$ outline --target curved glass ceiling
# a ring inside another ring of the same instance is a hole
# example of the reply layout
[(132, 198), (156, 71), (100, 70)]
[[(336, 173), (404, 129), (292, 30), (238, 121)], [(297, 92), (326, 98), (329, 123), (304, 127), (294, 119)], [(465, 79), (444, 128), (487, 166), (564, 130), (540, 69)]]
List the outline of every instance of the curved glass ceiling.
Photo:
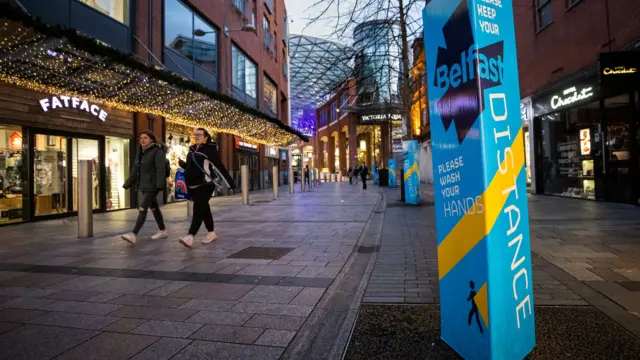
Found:
[(290, 66), (290, 94), (292, 127), (309, 136), (313, 136), (315, 121), (315, 108), (326, 101), (328, 95), (332, 92), (352, 74), (353, 69), (352, 62), (355, 51), (352, 47), (340, 44), (332, 41), (304, 35), (289, 35)]

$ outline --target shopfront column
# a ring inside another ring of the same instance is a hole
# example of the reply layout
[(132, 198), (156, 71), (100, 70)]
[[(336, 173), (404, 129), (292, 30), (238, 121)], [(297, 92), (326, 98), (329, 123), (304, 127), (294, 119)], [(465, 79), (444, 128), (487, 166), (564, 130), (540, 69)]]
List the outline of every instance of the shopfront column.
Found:
[(351, 167), (357, 166), (358, 143), (357, 138), (357, 127), (355, 123), (350, 121), (348, 129), (349, 133), (348, 132), (349, 137), (348, 139), (349, 149), (348, 160), (346, 166)]
[(341, 171), (344, 176), (349, 166), (347, 162), (346, 143), (346, 136), (345, 132), (339, 130), (338, 135), (339, 158), (340, 171)]
[(328, 153), (327, 160), (330, 163), (325, 165), (329, 170), (329, 171), (332, 175), (335, 171), (335, 138), (332, 134), (328, 137), (327, 150)]
[(380, 153), (381, 160), (380, 158), (380, 163), (386, 167), (388, 166), (388, 161), (390, 153), (390, 123), (383, 123), (381, 126), (381, 138)]
[(374, 149), (373, 142), (373, 136), (372, 132), (367, 132), (365, 136), (366, 140), (367, 147), (366, 156), (366, 164), (371, 170), (373, 163), (373, 153)]
[(321, 137), (316, 137), (315, 143), (315, 147), (314, 152), (316, 159), (314, 166), (319, 169), (320, 172), (324, 166), (324, 142), (319, 138)]

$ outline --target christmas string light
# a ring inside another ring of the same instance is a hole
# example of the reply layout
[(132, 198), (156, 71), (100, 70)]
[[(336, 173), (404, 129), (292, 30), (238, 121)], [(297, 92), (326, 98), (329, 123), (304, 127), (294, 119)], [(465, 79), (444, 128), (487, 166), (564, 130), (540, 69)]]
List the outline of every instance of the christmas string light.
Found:
[(7, 20), (0, 22), (0, 80), (34, 91), (58, 95), (81, 97), (95, 103), (127, 111), (147, 113), (165, 117), (169, 120), (190, 127), (203, 127), (212, 132), (223, 132), (242, 137), (248, 140), (272, 146), (285, 146), (300, 140), (308, 140), (305, 136), (276, 120), (271, 119), (254, 109), (248, 109), (234, 100), (208, 90), (201, 90), (198, 86), (165, 74), (156, 69), (143, 68), (133, 63), (124, 64), (115, 58), (122, 55), (102, 56), (99, 52), (116, 51), (112, 49), (102, 49), (89, 52), (74, 45), (88, 40), (82, 36), (59, 38), (44, 35), (38, 30), (27, 28), (21, 22)]

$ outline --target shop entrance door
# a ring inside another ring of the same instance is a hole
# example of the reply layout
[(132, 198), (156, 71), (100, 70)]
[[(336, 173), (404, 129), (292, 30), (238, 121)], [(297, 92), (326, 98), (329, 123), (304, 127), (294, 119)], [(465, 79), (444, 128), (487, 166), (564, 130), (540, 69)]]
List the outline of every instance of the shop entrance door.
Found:
[(95, 139), (73, 138), (74, 137), (36, 133), (34, 137), (33, 180), (33, 191), (34, 197), (33, 215), (37, 218), (62, 216), (77, 212), (78, 206), (78, 160), (91, 160), (93, 164), (92, 204), (95, 210), (101, 209), (102, 198), (100, 188), (100, 177), (101, 173), (99, 140)]
[(636, 165), (632, 160), (632, 156), (635, 136), (631, 132), (631, 121), (633, 118), (633, 108), (630, 102), (630, 96), (627, 94), (611, 98), (605, 100), (604, 115), (606, 127), (606, 141), (604, 147), (604, 158), (606, 162), (605, 169), (605, 200), (615, 202), (633, 204), (637, 203), (637, 198), (635, 192), (635, 184), (633, 180), (634, 171), (631, 167)]
[(242, 182), (241, 177), (241, 172), (240, 170), (242, 165), (248, 165), (249, 181), (249, 191), (259, 190), (260, 177), (258, 171), (258, 156), (254, 154), (239, 153), (237, 154), (238, 174), (239, 174), (238, 179), (240, 179), (237, 185), (240, 190)]

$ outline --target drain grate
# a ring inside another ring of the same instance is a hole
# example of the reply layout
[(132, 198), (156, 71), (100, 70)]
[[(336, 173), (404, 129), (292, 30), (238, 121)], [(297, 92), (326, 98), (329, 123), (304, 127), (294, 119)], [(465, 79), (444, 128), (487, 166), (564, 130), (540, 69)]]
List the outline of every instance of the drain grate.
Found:
[(294, 250), (294, 248), (274, 247), (248, 247), (227, 257), (227, 258), (238, 259), (254, 259), (273, 260), (277, 260)]
[(356, 252), (361, 253), (371, 253), (378, 252), (379, 250), (379, 246), (358, 246), (356, 250)]

